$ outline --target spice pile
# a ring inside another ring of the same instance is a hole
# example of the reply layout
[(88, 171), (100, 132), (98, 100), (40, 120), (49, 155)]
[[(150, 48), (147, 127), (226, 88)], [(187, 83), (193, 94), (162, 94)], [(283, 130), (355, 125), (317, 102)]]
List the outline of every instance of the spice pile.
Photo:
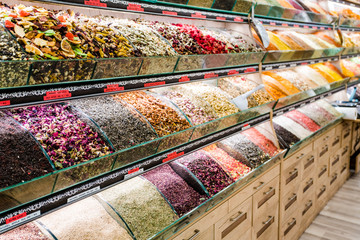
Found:
[(242, 132), (241, 134), (245, 135), (248, 139), (252, 139), (250, 140), (255, 144), (263, 151), (271, 156), (271, 157), (277, 154), (279, 150), (274, 144), (274, 143), (267, 138), (263, 135), (255, 128), (251, 128)]
[(321, 127), (317, 124), (310, 118), (304, 114), (296, 110), (294, 110), (285, 114), (284, 115), (299, 124), (303, 127), (312, 132), (314, 132), (320, 129)]
[(12, 109), (5, 112), (19, 122), (35, 136), (47, 153), (57, 169), (65, 168), (83, 162), (112, 153), (112, 150), (97, 131), (95, 127), (91, 126), (89, 120), (82, 119), (81, 116), (71, 110), (69, 106), (60, 104), (51, 104), (47, 105), (43, 105)]
[(161, 100), (142, 91), (136, 91), (120, 94), (114, 95), (114, 98), (117, 99), (123, 100), (132, 105), (148, 120), (155, 130), (160, 137), (183, 130), (187, 129), (191, 126), (183, 116), (172, 107)]
[(0, 240), (9, 240), (13, 239), (24, 240), (28, 239), (35, 240), (49, 240), (52, 238), (47, 237), (39, 228), (35, 223), (31, 222), (24, 225), (22, 225), (12, 230), (7, 232), (0, 235)]
[(148, 181), (139, 177), (133, 178), (104, 191), (98, 195), (111, 205), (124, 220), (137, 239), (147, 239), (160, 231), (177, 219), (177, 216), (162, 196), (158, 191), (155, 186)]
[(275, 123), (273, 123), (274, 128), (277, 135), (280, 138), (289, 146), (291, 146), (300, 141), (300, 139), (299, 138), (284, 127)]
[(29, 133), (11, 118), (0, 112), (0, 163), (2, 167), (0, 182), (0, 189), (6, 187), (42, 176), (53, 171), (53, 169), (49, 161), (45, 156), (40, 147)]
[(329, 122), (334, 121), (336, 117), (321, 107), (316, 103), (312, 103), (312, 104), (307, 105), (297, 110), (300, 112), (304, 114), (310, 118), (321, 127), (322, 127), (326, 126)]
[(223, 169), (218, 163), (203, 151), (198, 151), (186, 156), (179, 159), (178, 162), (186, 166), (203, 184), (211, 196), (215, 195), (217, 193), (235, 181), (223, 170)]
[[(206, 195), (201, 195), (190, 186), (177, 174), (174, 171), (169, 165), (163, 165), (141, 175), (155, 185), (158, 189), (166, 198), (170, 203), (175, 210), (178, 215), (181, 216), (185, 214), (199, 205), (203, 202), (208, 198)], [(127, 190), (125, 194), (129, 194)]]
[(281, 126), (289, 131), (295, 135), (301, 140), (302, 140), (311, 135), (312, 133), (312, 132), (308, 130), (301, 125), (297, 123), (291, 119), (283, 115), (282, 115), (273, 119), (273, 122)]

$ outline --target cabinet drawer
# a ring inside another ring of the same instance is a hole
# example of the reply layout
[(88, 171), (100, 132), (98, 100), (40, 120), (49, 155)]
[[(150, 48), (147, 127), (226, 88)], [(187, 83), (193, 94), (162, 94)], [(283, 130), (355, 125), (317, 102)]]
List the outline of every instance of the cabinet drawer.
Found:
[(239, 232), (237, 238), (239, 240), (248, 240), (252, 239), (252, 228), (249, 228), (244, 234), (242, 233), (239, 234)]
[(328, 165), (329, 165), (328, 161), (326, 159), (320, 162), (319, 163), (317, 167), (317, 176), (316, 174), (317, 179), (323, 178), (324, 176), (326, 179), (329, 175), (329, 169)]
[(340, 172), (340, 182), (341, 186), (344, 182), (346, 182), (347, 179), (349, 175), (349, 163), (343, 163), (345, 164), (341, 165)]
[(270, 210), (275, 206), (273, 205), (278, 205), (279, 197), (279, 177), (277, 177), (272, 180), (265, 186), (259, 191), (253, 195), (253, 216), (255, 220), (260, 217), (266, 216), (268, 211)]
[(350, 126), (346, 127), (344, 130), (343, 128), (342, 135), (342, 145), (343, 147), (345, 142), (345, 144), (349, 142), (350, 142), (351, 134), (351, 127)]
[(341, 148), (341, 133), (337, 134), (336, 133), (332, 140), (331, 143), (330, 149), (330, 153), (332, 153), (336, 151)]
[(278, 237), (278, 211), (277, 206), (272, 209), (271, 213), (269, 213), (265, 215), (258, 219), (258, 221), (254, 223), (253, 232), (253, 238), (251, 239), (262, 240), (277, 239)]
[(281, 221), (282, 221), (290, 217), (296, 211), (298, 211), (298, 204), (300, 200), (299, 194), (298, 191), (290, 191), (290, 192), (283, 197), (282, 196), (280, 207), (280, 211)]
[(338, 185), (340, 177), (339, 175), (339, 171), (335, 171), (335, 172), (331, 174), (328, 180), (329, 180), (329, 195), (332, 196), (333, 196), (333, 195), (337, 190)]
[(350, 155), (350, 149), (349, 145), (345, 145), (341, 150), (342, 151), (338, 154), (342, 155), (340, 156), (341, 158), (341, 162), (345, 162), (349, 159)]
[(298, 187), (299, 184), (301, 180), (301, 164), (300, 162), (296, 162), (295, 164), (291, 166), (287, 169), (281, 172), (281, 194), (282, 196), (286, 194), (290, 191), (293, 191), (294, 188)]
[(333, 142), (333, 137), (335, 136), (335, 132), (336, 132), (335, 128), (331, 128), (333, 129), (329, 130), (317, 138), (314, 143), (314, 149), (318, 146), (323, 146), (327, 144), (329, 144)]
[(304, 179), (308, 177), (311, 173), (312, 172), (314, 171), (316, 163), (316, 158), (315, 154), (311, 153), (310, 153), (303, 159), (302, 164), (302, 179)]
[(249, 197), (246, 201), (241, 204), (220, 220), (215, 224), (215, 239), (234, 240), (238, 239), (239, 233), (245, 232), (249, 229), (251, 229), (252, 221), (252, 197)]
[(329, 172), (330, 174), (334, 172), (337, 168), (338, 169), (341, 164), (341, 148), (339, 152), (338, 150), (334, 155), (329, 158)]
[(283, 160), (282, 167), (283, 169), (287, 169), (288, 168), (296, 162), (298, 162), (302, 161), (304, 157), (306, 157), (310, 152), (311, 154), (313, 146), (314, 145), (310, 144), (305, 147), (301, 149), (295, 153), (293, 154), (289, 157)]
[(285, 221), (284, 220), (280, 227), (280, 233), (279, 235), (281, 240), (291, 240), (296, 239), (297, 234), (298, 234), (301, 222), (300, 212), (298, 211), (289, 216)]
[(319, 161), (321, 161), (323, 159), (327, 159), (330, 155), (330, 150), (329, 143), (325, 143), (324, 145), (317, 145), (317, 156)]
[(256, 180), (240, 191), (232, 196), (229, 200), (229, 211), (230, 211), (236, 207), (245, 200), (252, 195), (258, 191), (260, 191), (273, 179), (280, 174), (280, 164), (277, 165), (262, 175), (256, 178)]
[(315, 193), (316, 208), (314, 209), (318, 212), (317, 213), (321, 211), (321, 210), (327, 202), (328, 198), (329, 186), (328, 188), (327, 182), (323, 182), (325, 183), (318, 185), (316, 190)]
[(302, 196), (303, 196), (309, 193), (309, 192), (313, 192), (315, 187), (315, 179), (312, 177), (310, 177), (304, 180), (303, 181), (301, 185), (301, 192)]
[(314, 217), (315, 207), (315, 194), (310, 194), (304, 199), (303, 200), (300, 208), (301, 214), (301, 219), (302, 217), (301, 223), (302, 227), (306, 228), (309, 222), (311, 222), (313, 217)]

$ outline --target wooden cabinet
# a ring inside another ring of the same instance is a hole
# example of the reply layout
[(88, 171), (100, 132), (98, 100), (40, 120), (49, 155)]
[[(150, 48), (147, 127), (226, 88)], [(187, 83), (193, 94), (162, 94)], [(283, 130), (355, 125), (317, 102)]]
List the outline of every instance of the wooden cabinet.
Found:
[(298, 238), (296, 237), (299, 233), (301, 221), (300, 212), (298, 211), (295, 212), (293, 212), (288, 218), (284, 220), (282, 225), (280, 225), (280, 229), (279, 238), (282, 240), (292, 240)]

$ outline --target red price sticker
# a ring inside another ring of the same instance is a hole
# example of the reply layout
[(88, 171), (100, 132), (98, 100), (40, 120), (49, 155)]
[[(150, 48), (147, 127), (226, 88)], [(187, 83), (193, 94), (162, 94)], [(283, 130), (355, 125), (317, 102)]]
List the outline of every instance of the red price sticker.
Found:
[(310, 26), (304, 25), (303, 27), (308, 29), (309, 27)]
[(212, 73), (207, 73), (204, 75), (204, 79), (211, 78), (213, 78), (218, 77), (218, 74)]
[(246, 73), (254, 72), (257, 70), (254, 68), (248, 68), (243, 72)]
[(320, 27), (320, 30), (325, 30), (325, 27)]
[(161, 82), (146, 83), (145, 82), (144, 87), (148, 87), (155, 86), (164, 85), (165, 83), (165, 81), (161, 81)]
[(328, 29), (328, 30), (332, 30), (329, 26)]
[(224, 17), (216, 17), (217, 20), (224, 20), (225, 22), (226, 18)]
[(178, 152), (174, 152), (169, 154), (168, 153), (167, 158), (163, 159), (162, 162), (164, 163), (169, 161), (177, 157), (184, 155), (184, 152), (176, 153)]
[(6, 224), (8, 224), (12, 222), (16, 221), (23, 218), (27, 216), (27, 213), (25, 212), (22, 213), (17, 215), (13, 217), (6, 219)]
[(135, 11), (144, 12), (144, 9), (140, 6), (142, 5), (137, 4), (129, 3), (127, 7), (127, 10)]
[(94, 6), (103, 7), (107, 7), (107, 4), (105, 3), (101, 3), (100, 0), (87, 0), (89, 1), (84, 0), (84, 4), (87, 5)]
[(3, 100), (5, 101), (0, 101), (0, 106), (6, 106), (10, 105), (10, 100)]
[(303, 63), (300, 64), (302, 65), (307, 65), (308, 63), (307, 62), (303, 62)]
[(140, 170), (139, 167), (137, 168), (135, 168), (128, 171), (128, 174), (131, 174), (136, 172)]
[(161, 12), (165, 15), (169, 15), (176, 16), (178, 15), (177, 12), (167, 11), (163, 11)]
[(187, 76), (182, 76), (179, 80), (179, 82), (185, 82), (190, 81), (190, 78)]
[(314, 29), (318, 29), (318, 27), (316, 26), (311, 27)]
[(239, 17), (235, 17), (234, 20), (236, 22), (243, 22), (244, 20), (243, 19)]
[(47, 100), (53, 100), (57, 99), (68, 98), (72, 96), (70, 92), (69, 94), (69, 90), (60, 90), (58, 91), (50, 91), (46, 93), (46, 97), (45, 95), (44, 98), (45, 102)]
[(270, 26), (271, 25), (275, 26), (277, 24), (274, 22), (270, 22)]
[(294, 24), (294, 28), (295, 27), (299, 28), (301, 26)]
[(105, 93), (110, 92), (119, 91), (123, 91), (124, 89), (124, 87), (119, 87), (119, 84), (111, 84), (106, 86), (108, 87), (104, 89), (104, 91)]
[(202, 13), (196, 12), (195, 14), (191, 14), (191, 17), (197, 18), (201, 18), (205, 19), (206, 17), (207, 16), (200, 14)]
[(239, 74), (239, 72), (235, 70), (230, 70), (228, 73), (228, 75), (232, 75)]
[(289, 25), (286, 23), (282, 23), (282, 26), (287, 27)]

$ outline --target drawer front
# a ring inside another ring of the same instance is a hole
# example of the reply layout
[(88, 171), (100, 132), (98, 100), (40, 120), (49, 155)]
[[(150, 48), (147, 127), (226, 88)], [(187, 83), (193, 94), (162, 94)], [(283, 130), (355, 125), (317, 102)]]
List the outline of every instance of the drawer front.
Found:
[(293, 154), (289, 157), (283, 160), (282, 167), (282, 169), (287, 169), (296, 162), (299, 162), (303, 160), (304, 158), (305, 157), (313, 151), (313, 144), (310, 144), (305, 147), (301, 149), (295, 153)]
[(330, 147), (330, 153), (332, 153), (336, 151), (341, 148), (341, 133), (338, 134), (336, 133), (331, 142)]
[(310, 194), (304, 199), (303, 200), (300, 208), (301, 218), (302, 218), (301, 223), (301, 224), (303, 228), (305, 224), (306, 226), (308, 222), (311, 221), (314, 216), (315, 210), (315, 194)]
[(278, 209), (277, 207), (273, 207), (272, 211), (268, 213), (260, 218), (255, 222), (254, 221), (253, 234), (253, 238), (251, 239), (262, 240), (277, 239), (278, 237)]
[(327, 182), (325, 182), (321, 184), (318, 184), (317, 188), (315, 192), (315, 198), (316, 206), (315, 210), (318, 214), (326, 203), (328, 199), (328, 195), (329, 189)]
[(329, 161), (327, 161), (326, 159), (318, 163), (316, 170), (317, 168), (316, 177), (318, 179), (323, 178), (325, 177), (326, 179), (329, 175)]
[(348, 162), (350, 157), (350, 145), (345, 145), (341, 150), (341, 152), (339, 152), (341, 158), (341, 162)]
[(293, 189), (298, 187), (301, 180), (301, 164), (302, 163), (298, 162), (291, 166), (287, 169), (281, 172), (281, 195), (283, 196), (289, 192), (289, 191), (293, 191)]
[(295, 211), (298, 211), (298, 205), (300, 200), (299, 191), (290, 191), (290, 192), (283, 197), (282, 196), (280, 207), (280, 211), (281, 221), (282, 221), (289, 218)]
[(341, 148), (339, 152), (338, 150), (334, 155), (329, 158), (329, 172), (330, 174), (337, 170), (340, 167), (342, 158), (341, 155)]
[(262, 175), (256, 178), (256, 180), (251, 183), (246, 187), (235, 194), (229, 199), (229, 211), (237, 207), (240, 203), (244, 202), (247, 198), (251, 196), (255, 193), (262, 190), (269, 182), (277, 176), (279, 176), (280, 170), (280, 164), (277, 165)]
[(331, 174), (328, 180), (329, 182), (329, 195), (332, 196), (334, 195), (338, 188), (338, 184), (340, 181), (339, 171), (335, 171), (335, 172)]
[(327, 159), (330, 155), (330, 143), (326, 143), (322, 145), (318, 145), (317, 148), (317, 156), (320, 162), (323, 159)]
[(291, 240), (296, 239), (297, 234), (298, 234), (301, 222), (300, 212), (298, 211), (296, 212), (290, 216), (284, 221), (283, 222), (280, 227), (280, 231), (279, 235), (281, 240)]
[(264, 188), (253, 195), (253, 216), (255, 220), (258, 218), (265, 216), (275, 205), (278, 205), (279, 197), (279, 177), (276, 177), (265, 186)]
[(345, 144), (349, 142), (351, 137), (351, 127), (350, 125), (348, 126), (344, 128), (343, 127), (342, 134), (342, 145), (343, 147), (345, 142)]
[(238, 232), (237, 237), (236, 239), (241, 240), (248, 240), (252, 239), (252, 228), (250, 228), (243, 234), (241, 233), (240, 237)]
[(302, 179), (304, 179), (306, 178), (314, 171), (316, 163), (316, 155), (312, 153), (310, 153), (303, 159), (302, 164)]
[(310, 177), (304, 180), (303, 181), (301, 185), (301, 195), (303, 196), (309, 194), (309, 193), (314, 191), (315, 187), (315, 179), (312, 177)]
[(215, 224), (215, 239), (230, 240), (234, 239), (234, 240), (238, 239), (239, 234), (244, 232), (251, 228), (252, 222), (252, 197), (249, 197), (247, 200), (234, 209), (227, 215)]
[(198, 221), (190, 226), (190, 227), (186, 229), (173, 239), (190, 239), (203, 240), (214, 239), (214, 225), (218, 220), (219, 219), (223, 218), (228, 212), (228, 202), (224, 202), (224, 203), (206, 215)]
[(343, 163), (345, 164), (341, 165), (340, 172), (340, 183), (341, 185), (345, 183), (349, 175), (350, 170), (349, 169), (349, 163)]
[(336, 130), (334, 129), (336, 128), (332, 128), (332, 129), (326, 132), (317, 138), (314, 143), (314, 149), (318, 147), (319, 146), (323, 146), (327, 144), (329, 145), (330, 144), (333, 142), (333, 139), (335, 135)]

